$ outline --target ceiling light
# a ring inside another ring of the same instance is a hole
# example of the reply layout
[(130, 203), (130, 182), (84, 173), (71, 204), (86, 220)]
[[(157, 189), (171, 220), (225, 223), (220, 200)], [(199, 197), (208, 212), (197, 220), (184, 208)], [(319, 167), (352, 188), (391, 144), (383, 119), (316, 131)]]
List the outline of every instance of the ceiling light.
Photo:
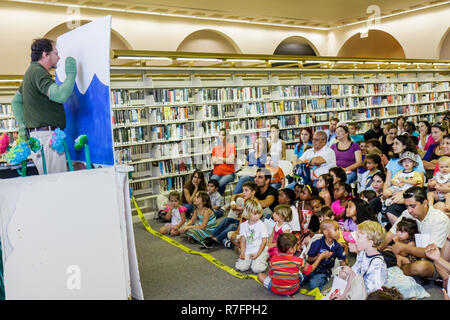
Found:
[(226, 59), (227, 62), (248, 62), (257, 63), (261, 63), (265, 62), (265, 61), (257, 59)]
[(304, 63), (330, 63), (330, 61), (313, 60), (312, 60), (306, 60), (308, 61), (304, 61)]
[(338, 63), (345, 63), (352, 64), (363, 63), (360, 61), (338, 61)]
[(0, 82), (22, 82), (22, 79), (0, 79)]
[(300, 61), (292, 60), (269, 60), (269, 63), (301, 63)]
[(221, 62), (222, 60), (214, 58), (177, 58), (177, 61), (196, 61), (213, 62)]
[(166, 57), (142, 56), (118, 56), (117, 59), (127, 59), (144, 60), (157, 60), (172, 61), (172, 59)]
[(413, 63), (410, 62), (395, 62), (391, 61), (390, 63), (392, 64), (403, 65), (408, 65)]

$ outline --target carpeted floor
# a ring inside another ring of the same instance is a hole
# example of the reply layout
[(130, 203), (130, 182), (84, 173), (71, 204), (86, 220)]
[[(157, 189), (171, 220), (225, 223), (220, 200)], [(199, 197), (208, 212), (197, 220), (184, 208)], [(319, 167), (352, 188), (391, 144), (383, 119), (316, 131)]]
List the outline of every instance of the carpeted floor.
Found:
[[(287, 300), (314, 300), (314, 297), (298, 293), (292, 298), (275, 295), (269, 292), (263, 286), (253, 279), (240, 279), (219, 268), (201, 256), (190, 254), (149, 233), (140, 221), (134, 224), (134, 229), (140, 277), (145, 300)], [(207, 250), (201, 250), (198, 245), (189, 243), (185, 237), (174, 237), (173, 239), (187, 247), (197, 251), (208, 253), (224, 264), (233, 268), (238, 257), (235, 251), (220, 246)], [(426, 300), (442, 300), (442, 291), (432, 282), (422, 284), (431, 296)], [(162, 224), (159, 220), (149, 219), (149, 223), (154, 230), (158, 231)], [(328, 289), (331, 285), (331, 280), (324, 288)], [(354, 263), (354, 258), (350, 257), (350, 265)]]

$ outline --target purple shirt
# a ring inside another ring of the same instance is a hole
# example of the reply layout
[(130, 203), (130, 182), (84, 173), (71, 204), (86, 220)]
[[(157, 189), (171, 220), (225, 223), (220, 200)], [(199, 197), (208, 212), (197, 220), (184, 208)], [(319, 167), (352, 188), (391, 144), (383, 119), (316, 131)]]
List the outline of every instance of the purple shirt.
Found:
[[(336, 158), (336, 162), (337, 166), (344, 168), (354, 164), (356, 162), (355, 153), (357, 150), (361, 150), (361, 149), (358, 143), (356, 143), (352, 142), (350, 146), (347, 150), (339, 150), (337, 147), (338, 143), (332, 144), (331, 149), (335, 152)], [(356, 173), (356, 170), (352, 170), (355, 171)]]

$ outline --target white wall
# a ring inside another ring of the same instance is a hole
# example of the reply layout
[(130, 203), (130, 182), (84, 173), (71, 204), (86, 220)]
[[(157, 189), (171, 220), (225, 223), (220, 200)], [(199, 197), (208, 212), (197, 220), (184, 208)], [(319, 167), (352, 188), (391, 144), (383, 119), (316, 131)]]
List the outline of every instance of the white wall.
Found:
[[(285, 39), (292, 36), (304, 37), (319, 55), (328, 56), (335, 56), (346, 40), (359, 31), (362, 25), (343, 28), (330, 31), (320, 31), (230, 23), (224, 22), (152, 16), (89, 10), (82, 9), (80, 19), (85, 20), (93, 20), (112, 13), (112, 29), (126, 40), (131, 48), (137, 50), (152, 50), (175, 51), (181, 42), (190, 34), (199, 30), (210, 29), (218, 31), (234, 41), (241, 53), (252, 54), (272, 54), (278, 45)], [(60, 7), (0, 2), (0, 37), (3, 49), (0, 54), (0, 74), (23, 74), (29, 63), (30, 47), (32, 39), (43, 36), (62, 23), (73, 19), (73, 15), (64, 7)], [(381, 24), (376, 28), (389, 33), (400, 42), (405, 52), (406, 58), (439, 58), (443, 38), (450, 25), (450, 6), (434, 8), (381, 20)]]

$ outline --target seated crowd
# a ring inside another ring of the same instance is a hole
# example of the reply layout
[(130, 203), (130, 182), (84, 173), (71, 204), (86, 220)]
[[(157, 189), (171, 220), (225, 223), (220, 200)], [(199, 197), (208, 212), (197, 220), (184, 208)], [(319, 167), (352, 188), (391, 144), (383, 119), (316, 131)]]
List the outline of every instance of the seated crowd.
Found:
[[(164, 234), (184, 236), (204, 249), (221, 247), (236, 250), (236, 270), (253, 272), (267, 289), (278, 295), (293, 295), (302, 288), (322, 290), (334, 275), (347, 279), (347, 287), (330, 295), (330, 299), (349, 299), (353, 281), (363, 281), (363, 296), (369, 299), (425, 298), (428, 294), (417, 282), (433, 281), (443, 288), (444, 298), (448, 299), (448, 281), (450, 270), (450, 135), (447, 113), (441, 121), (431, 125), (425, 120), (420, 121), (416, 132), (416, 125), (402, 116), (394, 123), (390, 122), (383, 125), (379, 119), (372, 121), (373, 128), (363, 134), (356, 134), (357, 125), (344, 123), (332, 118), (328, 130), (313, 132), (311, 128), (300, 128), (300, 139), (293, 151), (292, 172), (283, 172), (279, 162), (286, 159), (286, 144), (280, 137), (278, 125), (271, 125), (269, 139), (258, 135), (240, 173), (235, 172), (236, 148), (227, 142), (226, 130), (220, 130), (219, 143), (212, 151), (213, 174), (207, 183), (202, 171), (197, 170), (185, 184), (182, 193), (171, 192), (166, 207), (158, 214), (166, 223), (159, 231)], [(223, 201), (226, 185), (235, 180), (237, 174), (238, 180), (228, 204)], [(355, 257), (356, 262), (349, 267), (349, 256)]]

